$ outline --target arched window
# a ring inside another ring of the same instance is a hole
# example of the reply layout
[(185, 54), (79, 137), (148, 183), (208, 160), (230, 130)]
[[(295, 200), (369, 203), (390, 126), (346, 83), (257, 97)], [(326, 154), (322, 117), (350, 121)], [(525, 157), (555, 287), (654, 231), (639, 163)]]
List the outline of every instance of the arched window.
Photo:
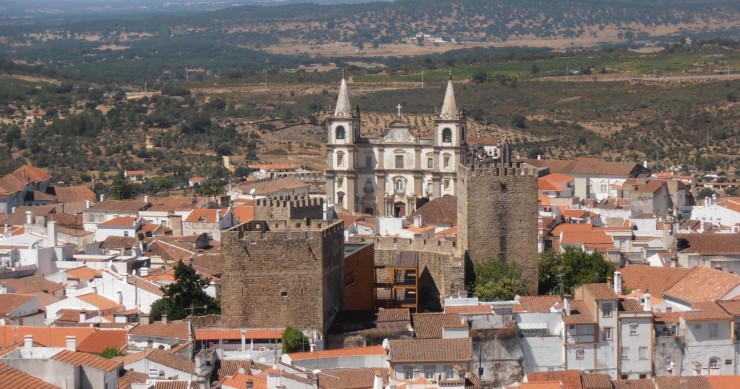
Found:
[(337, 204), (340, 204), (338, 205), (343, 206), (343, 202), (345, 194), (346, 193), (339, 191), (341, 192), (337, 192)]
[(444, 128), (442, 134), (442, 141), (446, 143), (448, 143), (452, 142), (452, 132), (450, 128)]
[(443, 167), (448, 168), (450, 164), (450, 161), (451, 155), (446, 153), (446, 154), (443, 155)]
[(346, 131), (344, 127), (342, 126), (337, 126), (335, 132), (335, 137), (337, 140), (341, 139), (345, 139), (346, 133)]
[(709, 359), (709, 368), (712, 369), (718, 369), (719, 367), (719, 359), (713, 357)]
[(403, 193), (404, 191), (404, 182), (403, 180), (399, 178), (400, 179), (396, 179), (395, 184), (395, 189), (396, 193)]

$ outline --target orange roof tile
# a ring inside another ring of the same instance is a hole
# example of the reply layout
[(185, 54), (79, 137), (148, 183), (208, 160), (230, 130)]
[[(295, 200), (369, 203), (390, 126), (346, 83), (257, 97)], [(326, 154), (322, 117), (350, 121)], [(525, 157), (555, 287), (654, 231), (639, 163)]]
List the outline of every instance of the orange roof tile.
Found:
[(408, 308), (379, 308), (377, 315), (377, 322), (382, 322), (405, 321), (410, 321), (411, 317), (410, 312)]
[(137, 219), (136, 217), (124, 216), (120, 216), (122, 217), (117, 217), (99, 224), (98, 223), (98, 227), (134, 227)]
[(95, 202), (97, 199), (97, 195), (89, 188), (85, 186), (81, 186), (59, 187), (55, 186), (54, 189), (58, 202), (63, 203), (79, 201), (86, 201)]
[(253, 379), (254, 376), (243, 373), (238, 372), (231, 377), (227, 377), (221, 380), (221, 384), (234, 388), (241, 389), (246, 389), (248, 380)]
[(115, 370), (121, 365), (121, 363), (95, 355), (79, 352), (74, 352), (67, 350), (63, 350), (58, 354), (51, 358), (58, 361), (69, 363), (78, 366), (84, 365), (89, 366), (108, 372)]
[(584, 373), (582, 376), (582, 381), (583, 389), (613, 389), (613, 386), (611, 378), (608, 374), (594, 373)]
[(622, 275), (623, 283), (623, 287), (634, 290), (638, 289), (656, 296), (662, 295), (662, 293), (678, 280), (685, 276), (691, 270), (684, 268), (660, 267), (641, 265), (627, 265), (619, 270)]
[(571, 311), (570, 315), (563, 316), (562, 321), (566, 324), (590, 324), (595, 323), (592, 314), (588, 310), (585, 303), (580, 300), (572, 300), (571, 305)]
[[(186, 222), (198, 222), (217, 223), (217, 213), (218, 209), (193, 209), (183, 221)], [(228, 209), (225, 208), (220, 210), (222, 217), (225, 216)]]
[(9, 366), (3, 363), (0, 363), (0, 380), (4, 389), (25, 389), (29, 388), (40, 389), (57, 389), (58, 387), (39, 379), (24, 372)]
[[(241, 339), (241, 329), (224, 329), (202, 328), (194, 330), (194, 336), (196, 340), (236, 340)], [(246, 339), (281, 339), (284, 331), (283, 329), (274, 328), (276, 329), (265, 328), (263, 329), (246, 329)]]
[(436, 362), (463, 362), (472, 360), (472, 338), (459, 338), (455, 339), (422, 339), (392, 340), (389, 342), (390, 356), (391, 363), (413, 363)]
[(104, 311), (123, 307), (122, 305), (108, 298), (103, 296), (96, 293), (90, 293), (82, 295), (76, 296), (78, 299), (83, 301), (96, 307), (102, 311)]
[(454, 313), (418, 313), (412, 315), (414, 329), (416, 338), (423, 339), (442, 338), (443, 328), (468, 328), (467, 323), (463, 323), (459, 315)]
[(0, 294), (0, 316), (7, 316), (13, 311), (25, 304), (34, 299), (35, 297), (30, 295), (10, 293)]
[(127, 345), (127, 330), (97, 330), (77, 345), (77, 351), (94, 354), (99, 354), (111, 347), (120, 351), (125, 349)]
[(654, 378), (654, 380), (658, 388), (663, 389), (713, 389), (705, 376), (659, 376)]
[(445, 306), (445, 313), (463, 314), (492, 314), (493, 312), (492, 305), (486, 304), (480, 304), (478, 305), (450, 306)]
[(526, 373), (528, 382), (553, 382), (555, 381), (563, 383), (563, 389), (582, 389), (580, 372), (576, 370), (563, 370), (559, 371), (537, 372)]
[(562, 301), (560, 297), (556, 295), (542, 295), (538, 296), (520, 296), (520, 304), (523, 312), (536, 313), (546, 313), (551, 312), (550, 308), (556, 306), (561, 307)]
[(562, 389), (561, 381), (543, 381), (541, 382), (524, 382), (520, 383), (517, 387), (512, 386), (508, 386), (507, 388), (534, 389)]
[(604, 231), (587, 231), (585, 232), (563, 232), (560, 242), (561, 244), (568, 243), (597, 244), (613, 244), (613, 238)]
[(76, 268), (65, 271), (67, 275), (68, 279), (89, 281), (95, 278), (102, 278), (102, 272), (91, 268), (86, 266), (82, 266), (77, 268)]
[(552, 182), (544, 178), (539, 178), (538, 181), (538, 190), (541, 191), (547, 191), (560, 192), (568, 189), (568, 188), (564, 186), (557, 183)]
[(565, 223), (559, 225), (552, 230), (551, 234), (554, 236), (560, 236), (561, 232), (588, 232), (593, 230), (593, 225), (586, 223)]
[(126, 170), (125, 173), (127, 176), (140, 175), (145, 175), (145, 171), (143, 170)]
[(246, 205), (237, 205), (232, 208), (232, 212), (233, 211), (238, 223), (242, 223), (254, 220), (255, 211), (254, 206)]
[(332, 358), (347, 357), (360, 356), (383, 355), (387, 354), (386, 350), (381, 346), (369, 346), (367, 347), (345, 348), (339, 349), (325, 350), (310, 352), (301, 352), (288, 354), (292, 360), (300, 360), (319, 359)]
[(64, 284), (50, 281), (38, 275), (24, 277), (4, 279), (0, 280), (0, 285), (4, 284), (12, 288), (15, 293), (26, 294), (36, 292), (54, 293), (65, 289)]
[(129, 331), (130, 335), (161, 337), (183, 339), (190, 339), (190, 335), (188, 323), (183, 321), (173, 321), (163, 325), (161, 322), (157, 322), (147, 325), (142, 325), (140, 324), (136, 326)]
[(694, 233), (679, 236), (678, 246), (679, 252), (686, 253), (698, 253), (704, 255), (736, 255), (740, 254), (740, 233), (706, 233), (702, 234)]
[(716, 303), (714, 302), (700, 302), (692, 304), (692, 311), (682, 312), (680, 314), (684, 319), (686, 321), (696, 321), (719, 320), (732, 320), (733, 316), (729, 314)]
[(66, 336), (76, 336), (78, 344), (94, 332), (95, 328), (85, 327), (60, 327), (38, 326), (0, 326), (0, 346), (5, 347), (18, 344), (23, 344), (25, 335), (31, 335), (34, 342), (40, 345), (48, 347), (66, 347)]
[(721, 376), (707, 376), (706, 378), (711, 386), (712, 389), (735, 389), (740, 388), (740, 375), (725, 375)]
[(730, 273), (697, 265), (676, 282), (668, 289), (663, 293), (667, 297), (669, 296), (690, 303), (709, 301), (715, 301), (721, 299), (740, 284), (740, 276)]
[(641, 165), (634, 163), (608, 162), (600, 159), (590, 158), (579, 158), (575, 160), (544, 160), (528, 159), (524, 160), (525, 163), (536, 167), (549, 167), (551, 172), (565, 174), (574, 174), (596, 176), (614, 176), (625, 177), (634, 176), (645, 170)]
[(590, 293), (596, 300), (615, 300), (619, 298), (612, 287), (605, 283), (591, 283), (589, 284), (584, 284), (580, 286)]

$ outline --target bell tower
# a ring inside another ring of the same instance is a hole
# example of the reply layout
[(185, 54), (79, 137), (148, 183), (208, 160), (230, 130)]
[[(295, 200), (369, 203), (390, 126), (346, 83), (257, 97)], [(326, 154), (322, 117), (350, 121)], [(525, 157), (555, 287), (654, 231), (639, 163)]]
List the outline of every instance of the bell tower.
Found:
[(356, 156), (357, 152), (357, 143), (360, 138), (360, 120), (359, 107), (353, 112), (350, 102), (347, 83), (343, 75), (340, 86), (339, 94), (333, 115), (328, 120), (327, 164), (326, 177), (326, 192), (328, 202), (350, 210), (356, 210), (356, 184), (357, 176), (356, 172), (357, 164)]

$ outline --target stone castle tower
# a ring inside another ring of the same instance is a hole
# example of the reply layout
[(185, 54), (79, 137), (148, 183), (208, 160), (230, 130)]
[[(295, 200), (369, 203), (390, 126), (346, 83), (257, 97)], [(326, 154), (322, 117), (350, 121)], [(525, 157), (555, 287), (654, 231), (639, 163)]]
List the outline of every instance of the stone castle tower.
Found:
[(458, 247), (474, 265), (499, 258), (514, 262), (520, 265), (530, 293), (536, 295), (538, 280), (538, 238), (537, 169), (528, 165), (511, 163), (509, 144), (506, 140), (502, 146), (502, 156), (493, 160), (480, 158), (472, 148), (468, 149), (463, 162), (459, 165), (457, 174), (458, 182)]

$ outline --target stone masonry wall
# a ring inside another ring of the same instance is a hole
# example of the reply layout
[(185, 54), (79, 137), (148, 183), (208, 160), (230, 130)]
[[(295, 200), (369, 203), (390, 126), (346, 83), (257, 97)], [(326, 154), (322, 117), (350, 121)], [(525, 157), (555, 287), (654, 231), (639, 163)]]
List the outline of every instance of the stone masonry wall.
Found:
[(244, 231), (244, 224), (222, 233), (221, 259), (222, 263), (222, 313), (223, 325), (227, 327), (278, 327), (291, 326), (307, 331), (314, 330), (324, 334), (343, 301), (343, 256), (344, 244), (341, 222), (331, 224), (316, 222), (311, 226), (300, 220), (268, 221), (271, 232)]
[(255, 199), (255, 220), (282, 220), (303, 219), (308, 218), (316, 220), (322, 219), (323, 215), (323, 200), (298, 196), (290, 196), (288, 197), (281, 196), (274, 198)]
[(462, 165), (458, 165), (458, 242), (461, 250), (466, 250), (471, 261), (475, 264), (498, 258), (518, 263), (522, 268), (530, 293), (537, 294), (537, 271), (538, 258), (537, 243), (537, 170), (524, 164), (518, 167), (506, 168), (501, 167), (472, 169)]

